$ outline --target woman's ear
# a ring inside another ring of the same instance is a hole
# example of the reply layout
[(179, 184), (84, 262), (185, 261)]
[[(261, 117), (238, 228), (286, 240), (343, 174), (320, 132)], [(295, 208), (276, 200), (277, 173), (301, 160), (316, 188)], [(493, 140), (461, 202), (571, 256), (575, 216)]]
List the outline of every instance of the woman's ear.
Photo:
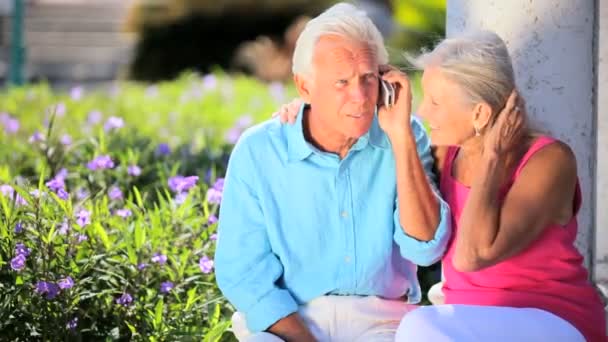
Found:
[(295, 74), (297, 75), (294, 75), (294, 82), (300, 98), (306, 103), (310, 103), (311, 97), (311, 89), (312, 85), (311, 78), (307, 76), (299, 74)]
[(490, 105), (484, 102), (480, 102), (474, 106), (472, 116), (472, 120), (473, 126), (475, 130), (481, 132), (491, 127), (492, 117), (493, 117), (492, 113), (492, 109)]

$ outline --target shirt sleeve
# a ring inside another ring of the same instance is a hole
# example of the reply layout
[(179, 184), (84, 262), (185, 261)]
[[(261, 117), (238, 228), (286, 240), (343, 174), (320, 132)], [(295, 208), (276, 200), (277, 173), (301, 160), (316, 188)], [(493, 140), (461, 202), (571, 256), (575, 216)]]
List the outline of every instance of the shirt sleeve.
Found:
[(451, 217), (449, 205), (442, 198), (438, 190), (436, 183), (436, 178), (433, 171), (433, 160), (430, 141), (422, 123), (417, 119), (413, 117), (411, 123), (413, 132), (416, 139), (417, 150), (428, 180), (439, 203), (440, 209), (440, 220), (433, 239), (429, 241), (421, 241), (414, 238), (405, 233), (401, 226), (399, 213), (398, 200), (396, 200), (396, 208), (394, 214), (394, 222), (395, 226), (394, 235), (394, 239), (400, 248), (401, 255), (407, 259), (418, 265), (425, 266), (431, 265), (441, 259), (446, 249), (451, 233)]
[(218, 238), (215, 256), (216, 277), (219, 288), (225, 296), (245, 317), (249, 330), (255, 333), (265, 330), (279, 320), (298, 310), (298, 305), (288, 290), (278, 287), (276, 283), (283, 273), (283, 266), (271, 249), (264, 221), (264, 215), (254, 186), (253, 163), (246, 146), (247, 142), (242, 139), (231, 154), (222, 197), (218, 231)]

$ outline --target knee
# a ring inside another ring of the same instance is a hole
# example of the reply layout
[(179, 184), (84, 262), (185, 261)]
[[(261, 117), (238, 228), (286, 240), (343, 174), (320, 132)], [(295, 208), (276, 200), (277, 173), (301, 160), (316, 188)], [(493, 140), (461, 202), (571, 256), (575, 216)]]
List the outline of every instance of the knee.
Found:
[(436, 315), (432, 306), (423, 306), (406, 314), (401, 321), (396, 333), (396, 337), (395, 341), (428, 341), (433, 340), (433, 336), (437, 331), (437, 327), (435, 326), (436, 320)]

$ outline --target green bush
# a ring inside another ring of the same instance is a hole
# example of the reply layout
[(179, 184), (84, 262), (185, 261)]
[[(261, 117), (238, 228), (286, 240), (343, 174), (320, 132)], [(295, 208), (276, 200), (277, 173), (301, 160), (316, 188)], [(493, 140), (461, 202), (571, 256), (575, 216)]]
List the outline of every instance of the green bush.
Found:
[(198, 340), (213, 341), (234, 339), (227, 331), (233, 309), (221, 295), (215, 283), (212, 260), (215, 246), (217, 213), (228, 154), (234, 141), (247, 126), (268, 116), (292, 94), (280, 84), (265, 85), (247, 78), (188, 74), (173, 82), (148, 86), (131, 83), (118, 83), (107, 89), (88, 90), (77, 86), (68, 93), (54, 92), (45, 84), (7, 90), (1, 94), (0, 125), (0, 196), (0, 334), (3, 340), (23, 341), (38, 340)]

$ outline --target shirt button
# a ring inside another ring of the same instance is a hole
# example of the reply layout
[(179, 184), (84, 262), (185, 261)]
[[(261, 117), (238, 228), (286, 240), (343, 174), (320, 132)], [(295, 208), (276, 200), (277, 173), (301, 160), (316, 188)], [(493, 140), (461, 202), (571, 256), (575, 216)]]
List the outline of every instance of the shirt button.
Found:
[(345, 258), (345, 262), (348, 263), (350, 263), (351, 259), (350, 256), (346, 256)]
[(348, 215), (346, 211), (342, 211), (341, 213), (341, 217), (346, 218)]

